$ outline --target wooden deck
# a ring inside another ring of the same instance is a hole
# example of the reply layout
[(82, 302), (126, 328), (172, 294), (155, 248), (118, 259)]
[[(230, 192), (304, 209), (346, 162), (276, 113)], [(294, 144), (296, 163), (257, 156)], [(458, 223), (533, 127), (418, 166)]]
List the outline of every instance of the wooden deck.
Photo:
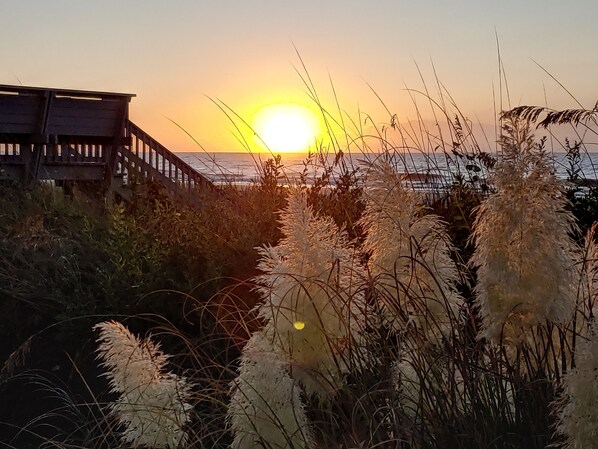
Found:
[(124, 185), (133, 181), (153, 181), (162, 183), (168, 192), (175, 194), (187, 193), (210, 186), (211, 182), (129, 120), (129, 104), (134, 95), (130, 94), (0, 85), (0, 179), (12, 179), (28, 185), (40, 180), (53, 180), (59, 182), (95, 181), (105, 192), (122, 194)]

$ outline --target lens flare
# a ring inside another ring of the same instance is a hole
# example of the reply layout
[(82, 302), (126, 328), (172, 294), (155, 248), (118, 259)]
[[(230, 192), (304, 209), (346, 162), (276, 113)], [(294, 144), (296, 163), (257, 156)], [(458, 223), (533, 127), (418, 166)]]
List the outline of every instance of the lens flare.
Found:
[(294, 328), (299, 331), (304, 329), (305, 327), (305, 323), (301, 321), (295, 321), (294, 324)]

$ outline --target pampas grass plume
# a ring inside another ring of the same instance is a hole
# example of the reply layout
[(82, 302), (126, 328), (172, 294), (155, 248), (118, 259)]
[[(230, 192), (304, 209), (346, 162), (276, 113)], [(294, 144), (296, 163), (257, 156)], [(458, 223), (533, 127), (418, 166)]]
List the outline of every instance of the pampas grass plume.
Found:
[(590, 327), (589, 338), (581, 340), (578, 344), (576, 355), (576, 367), (567, 373), (564, 379), (564, 388), (563, 395), (557, 407), (559, 411), (557, 431), (565, 437), (567, 449), (598, 449), (598, 328), (595, 323)]
[(234, 435), (232, 449), (251, 449), (261, 447), (276, 449), (290, 448), (297, 449), (306, 449), (313, 446), (307, 418), (300, 395), (301, 391), (299, 384), (290, 377), (288, 371), (288, 364), (285, 360), (285, 355), (276, 350), (269, 339), (261, 332), (254, 333), (244, 348), (238, 376), (233, 383), (234, 392), (228, 410), (227, 418)]
[(596, 242), (596, 232), (598, 228), (598, 222), (595, 222), (588, 231), (585, 237), (583, 253), (582, 276), (581, 303), (578, 309), (582, 316), (578, 320), (578, 331), (584, 335), (586, 334), (587, 323), (591, 322), (598, 314), (598, 245)]
[(366, 207), (361, 223), (366, 233), (363, 250), (370, 254), (369, 265), (381, 303), (384, 321), (392, 328), (399, 331), (405, 326), (405, 319), (416, 323), (428, 340), (438, 342), (451, 331), (452, 324), (464, 300), (457, 291), (458, 271), (450, 254), (452, 247), (444, 224), (438, 216), (426, 213), (421, 196), (404, 184), (401, 176), (387, 160), (371, 166), (367, 176), (365, 189)]
[(494, 175), (494, 182), (497, 192), (485, 200), (478, 209), (473, 234), (475, 249), (471, 262), (477, 269), (476, 301), (482, 316), (482, 336), (495, 343), (501, 342), (518, 344), (524, 337), (525, 330), (547, 322), (564, 323), (572, 317), (576, 299), (575, 280), (575, 246), (570, 236), (574, 226), (573, 215), (565, 209), (566, 200), (547, 155), (541, 145), (535, 143), (528, 124), (507, 119), (501, 140), (502, 156)]
[(160, 346), (149, 339), (139, 339), (120, 323), (113, 321), (105, 321), (94, 326), (94, 330), (99, 331), (98, 344), (98, 356), (102, 361), (101, 366), (106, 369), (105, 376), (109, 382), (111, 392), (121, 395), (111, 406), (111, 412), (124, 427), (122, 438), (125, 443), (130, 443), (133, 447), (164, 448), (178, 448), (185, 444), (187, 437), (184, 427), (190, 420), (192, 406), (187, 402), (192, 386), (187, 380), (164, 370), (169, 356), (160, 351)]
[(280, 221), (284, 237), (278, 246), (262, 248), (259, 268), (264, 274), (257, 278), (263, 302), (259, 307), (259, 315), (266, 322), (264, 330), (275, 346), (285, 354), (291, 365), (292, 377), (300, 381), (309, 395), (313, 393), (329, 398), (342, 383), (344, 374), (350, 370), (352, 357), (359, 353), (365, 318), (363, 291), (364, 272), (354, 248), (350, 243), (346, 232), (339, 229), (331, 218), (317, 216), (308, 204), (304, 193), (297, 189), (290, 192), (288, 205), (281, 215)]

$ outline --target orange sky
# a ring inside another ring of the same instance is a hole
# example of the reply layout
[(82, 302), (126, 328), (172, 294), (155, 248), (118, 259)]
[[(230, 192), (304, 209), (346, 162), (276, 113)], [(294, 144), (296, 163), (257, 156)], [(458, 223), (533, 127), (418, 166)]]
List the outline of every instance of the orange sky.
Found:
[[(131, 119), (174, 151), (194, 151), (197, 147), (171, 120), (181, 125), (209, 151), (243, 151), (234, 136), (234, 126), (212, 100), (219, 100), (248, 121), (257, 108), (277, 101), (309, 104), (306, 88), (295, 68), (305, 75), (295, 48), (300, 52), (326, 109), (337, 111), (336, 99), (352, 120), (363, 124), (366, 112), (378, 126), (390, 119), (367, 83), (373, 87), (388, 106), (403, 121), (417, 118), (407, 87), (423, 90), (418, 65), (433, 97), (437, 96), (435, 73), (463, 111), (471, 120), (492, 124), (499, 83), (496, 38), (497, 33), (508, 83), (511, 105), (547, 103), (555, 109), (578, 106), (534, 61), (548, 69), (586, 107), (592, 107), (597, 98), (598, 56), (594, 19), (598, 16), (598, 3), (592, 0), (569, 2), (543, 0), (487, 2), (478, 0), (432, 1), (344, 0), (288, 2), (283, 0), (209, 1), (109, 0), (3, 0), (0, 5), (0, 83), (137, 93), (131, 105)], [(433, 119), (422, 96), (415, 95), (426, 119)], [(331, 79), (337, 94), (332, 92)]]

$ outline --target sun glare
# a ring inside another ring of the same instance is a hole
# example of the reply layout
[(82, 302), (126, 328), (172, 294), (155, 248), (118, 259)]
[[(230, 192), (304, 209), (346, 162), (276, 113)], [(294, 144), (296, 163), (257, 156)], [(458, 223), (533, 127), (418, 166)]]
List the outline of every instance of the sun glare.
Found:
[(258, 140), (262, 146), (274, 152), (303, 152), (313, 145), (320, 131), (319, 121), (315, 114), (309, 108), (295, 104), (276, 104), (264, 107), (257, 112), (253, 120), (253, 127), (257, 135)]

